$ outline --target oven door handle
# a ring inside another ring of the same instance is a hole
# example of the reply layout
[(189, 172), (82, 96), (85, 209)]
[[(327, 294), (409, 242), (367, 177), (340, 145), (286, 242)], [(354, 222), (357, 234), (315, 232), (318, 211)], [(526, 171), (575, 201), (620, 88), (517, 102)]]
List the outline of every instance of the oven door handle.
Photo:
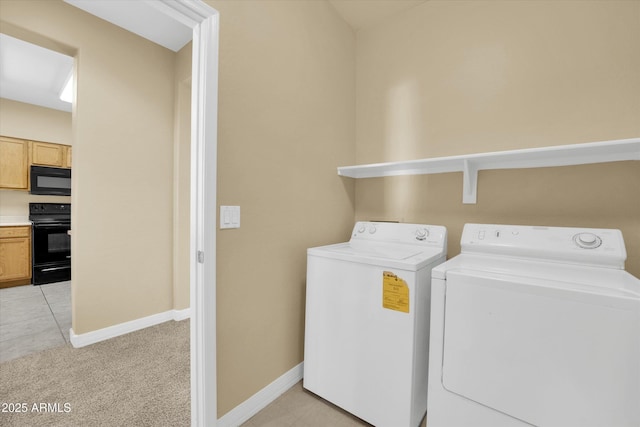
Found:
[(47, 229), (56, 228), (67, 227), (71, 228), (69, 223), (49, 223), (47, 224), (33, 224), (34, 228)]
[(61, 270), (65, 269), (69, 269), (72, 267), (68, 266), (64, 266), (62, 267), (58, 267), (46, 268), (39, 271), (43, 272), (47, 272)]

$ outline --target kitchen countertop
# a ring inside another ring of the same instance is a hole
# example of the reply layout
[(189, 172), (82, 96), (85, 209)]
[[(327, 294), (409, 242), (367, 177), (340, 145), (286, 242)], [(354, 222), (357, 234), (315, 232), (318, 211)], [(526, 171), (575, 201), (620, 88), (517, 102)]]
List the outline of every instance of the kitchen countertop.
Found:
[(0, 216), (0, 226), (31, 226), (32, 222), (28, 218), (27, 216)]

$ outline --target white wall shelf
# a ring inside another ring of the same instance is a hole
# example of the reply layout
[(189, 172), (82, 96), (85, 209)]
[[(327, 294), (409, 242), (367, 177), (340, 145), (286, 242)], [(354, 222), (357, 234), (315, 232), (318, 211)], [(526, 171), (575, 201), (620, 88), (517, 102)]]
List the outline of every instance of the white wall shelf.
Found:
[(529, 168), (564, 166), (633, 160), (640, 161), (640, 138), (628, 139), (545, 147), (434, 158), (352, 166), (338, 167), (338, 175), (353, 178), (365, 178), (457, 172), (463, 172), (463, 204), (475, 204), (477, 200), (477, 184), (478, 170)]

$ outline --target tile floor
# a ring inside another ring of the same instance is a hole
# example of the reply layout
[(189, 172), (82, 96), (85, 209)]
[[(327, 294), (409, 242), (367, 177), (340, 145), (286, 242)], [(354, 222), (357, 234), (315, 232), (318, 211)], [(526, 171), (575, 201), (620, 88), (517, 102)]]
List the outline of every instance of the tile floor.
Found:
[[(247, 421), (240, 427), (348, 427), (367, 426), (371, 425), (304, 389), (301, 381), (273, 402)], [(426, 427), (426, 418), (420, 423), (420, 427)]]
[(0, 362), (2, 362), (54, 347), (65, 345), (69, 343), (69, 331), (71, 327), (71, 281), (36, 286), (28, 285), (0, 289)]

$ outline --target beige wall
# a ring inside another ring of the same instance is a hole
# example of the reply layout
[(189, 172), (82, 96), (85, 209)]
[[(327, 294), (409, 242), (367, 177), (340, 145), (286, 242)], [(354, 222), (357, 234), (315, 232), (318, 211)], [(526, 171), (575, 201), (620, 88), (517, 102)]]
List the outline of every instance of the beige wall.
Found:
[(218, 230), (217, 243), (218, 409), (220, 417), (303, 360), (306, 248), (348, 239), (354, 216), (353, 181), (337, 177), (336, 166), (354, 163), (355, 94), (354, 89), (355, 57), (355, 35), (325, 1), (211, 1), (207, 2), (220, 11), (220, 39), (218, 189), (218, 204), (241, 206), (241, 229)]
[[(549, 1), (428, 1), (383, 24), (357, 32), (357, 155), (357, 164), (640, 137), (640, 2), (630, 1), (553, 2)], [(479, 172), (478, 204), (462, 205), (462, 175), (454, 174), (357, 180), (356, 189), (356, 219), (379, 219), (447, 225), (449, 233), (449, 257), (459, 253), (459, 242), (463, 225), (468, 222), (618, 228), (623, 231), (628, 252), (627, 269), (640, 277), (640, 163), (634, 162), (556, 168)]]
[(92, 16), (59, 0), (8, 1), (2, 0), (2, 31), (18, 30), (34, 39), (46, 39), (77, 52), (77, 101), (73, 115), (73, 142), (72, 249), (74, 256), (72, 268), (73, 330), (80, 334), (165, 311), (173, 308), (172, 259), (174, 72), (174, 53)]
[[(6, 99), (0, 97), (0, 135), (25, 139), (72, 145), (72, 130), (71, 113), (51, 109)], [(25, 191), (0, 189), (0, 216), (15, 216), (28, 217), (29, 213), (28, 203), (69, 203), (72, 198), (63, 196), (52, 196), (32, 195)]]
[(26, 219), (29, 215), (29, 203), (71, 203), (71, 197), (63, 196), (30, 195), (28, 191), (24, 191), (4, 189), (0, 189), (0, 216), (24, 217)]
[(72, 117), (71, 113), (24, 103), (3, 98), (0, 98), (0, 135), (25, 139), (32, 140), (49, 142), (68, 145), (72, 145)]

